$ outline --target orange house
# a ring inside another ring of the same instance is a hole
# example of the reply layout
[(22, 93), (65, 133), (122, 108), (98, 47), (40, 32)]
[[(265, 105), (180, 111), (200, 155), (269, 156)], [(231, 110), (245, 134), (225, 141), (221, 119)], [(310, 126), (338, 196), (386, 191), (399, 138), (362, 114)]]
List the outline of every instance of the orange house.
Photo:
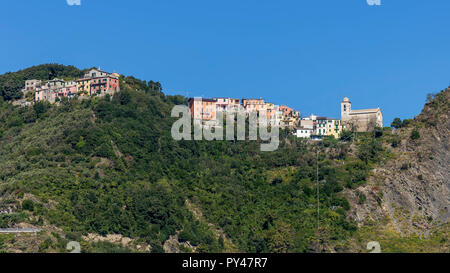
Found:
[(265, 103), (264, 99), (242, 99), (242, 104), (244, 108), (245, 108), (247, 113), (255, 111), (267, 110), (267, 107)]
[(215, 120), (216, 118), (216, 106), (217, 100), (213, 99), (191, 98), (189, 100), (189, 109), (191, 114), (194, 119), (201, 120)]

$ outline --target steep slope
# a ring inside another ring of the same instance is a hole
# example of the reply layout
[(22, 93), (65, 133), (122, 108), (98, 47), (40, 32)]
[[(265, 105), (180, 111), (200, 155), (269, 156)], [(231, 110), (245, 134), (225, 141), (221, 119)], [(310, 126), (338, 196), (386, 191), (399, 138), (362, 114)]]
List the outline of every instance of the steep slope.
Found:
[[(349, 192), (348, 194), (353, 205), (350, 215), (362, 226), (374, 226), (382, 232), (390, 232), (398, 238), (406, 238), (410, 236), (424, 236), (424, 241), (439, 233), (443, 241), (434, 244), (434, 251), (440, 248), (448, 250), (448, 241), (444, 239), (449, 231), (448, 223), (450, 219), (450, 154), (449, 150), (450, 144), (449, 134), (450, 130), (449, 114), (450, 106), (450, 89), (446, 89), (429, 99), (421, 113), (405, 128), (400, 128), (393, 133), (392, 138), (395, 147), (390, 147), (395, 155), (394, 159), (389, 161), (385, 164), (378, 164), (374, 170), (373, 175), (367, 184), (356, 192)], [(358, 192), (368, 197), (364, 203), (359, 202)], [(421, 249), (425, 251), (433, 251), (431, 244), (429, 249)], [(374, 241), (377, 236), (372, 234)], [(415, 252), (419, 249), (409, 249)], [(377, 226), (377, 222), (382, 224)], [(418, 246), (414, 244), (413, 248)]]
[[(401, 157), (386, 168), (393, 177), (386, 177), (386, 201), (391, 204), (408, 208), (411, 216), (420, 211), (419, 216), (426, 218), (427, 222), (416, 222), (411, 219), (412, 228), (427, 229), (433, 224), (445, 223), (450, 220), (450, 158), (450, 124), (449, 120), (450, 102), (450, 90), (448, 89), (437, 95), (432, 101), (426, 104), (424, 109), (408, 129), (402, 129), (399, 133), (400, 138), (404, 139), (396, 152), (403, 153)], [(421, 136), (417, 139), (410, 139), (414, 130)]]
[[(165, 96), (161, 93), (152, 91), (145, 82), (122, 76), (123, 92), (111, 99), (73, 100), (63, 100), (60, 105), (50, 105), (40, 102), (31, 107), (16, 107), (0, 100), (0, 228), (15, 227), (35, 227), (43, 230), (36, 236), (31, 236), (30, 245), (16, 244), (18, 236), (0, 234), (0, 251), (17, 252), (40, 252), (65, 251), (65, 244), (71, 240), (81, 241), (84, 251), (92, 252), (99, 251), (144, 251), (151, 248), (152, 252), (162, 252), (162, 243), (178, 230), (188, 229), (196, 231), (190, 240), (205, 251), (218, 251), (218, 242), (206, 224), (196, 222), (184, 204), (185, 199), (179, 188), (174, 187), (162, 170), (167, 162), (157, 151), (165, 149), (169, 137), (171, 120), (168, 116), (171, 105), (179, 101), (177, 97)], [(133, 246), (116, 245), (106, 240), (89, 241), (89, 239), (107, 235), (106, 239), (119, 235), (127, 241), (133, 240)], [(169, 159), (171, 152), (163, 152)], [(133, 91), (140, 86), (142, 91)]]
[[(412, 167), (422, 162), (411, 161), (411, 168), (400, 170), (396, 164), (400, 156), (416, 157), (415, 153), (430, 142), (424, 136), (428, 127), (435, 127), (438, 139), (448, 141), (439, 122), (449, 110), (442, 110), (435, 121), (426, 121), (434, 112), (414, 122), (422, 137), (409, 141), (412, 127), (392, 133), (387, 129), (358, 135), (355, 141), (326, 139), (322, 142), (308, 142), (288, 135), (287, 131), (281, 131), (281, 142), (278, 150), (268, 153), (260, 152), (260, 141), (176, 141), (169, 135), (175, 119), (170, 117), (172, 106), (186, 103), (186, 97), (164, 95), (158, 83), (121, 76), (121, 92), (110, 98), (96, 98), (85, 100), (64, 100), (57, 106), (40, 102), (30, 107), (17, 107), (0, 100), (0, 227), (34, 227), (42, 229), (41, 234), (25, 236), (0, 235), (0, 252), (64, 252), (67, 241), (79, 241), (84, 252), (127, 252), (131, 251), (212, 252), (232, 251), (255, 252), (341, 252), (348, 251), (367, 252), (364, 244), (374, 231), (367, 219), (386, 222), (395, 229), (403, 229), (397, 208), (404, 206), (409, 209), (421, 184), (407, 184), (416, 175)], [(430, 222), (437, 225), (437, 218), (445, 219), (445, 214), (439, 214), (446, 193), (439, 181), (439, 174), (448, 179), (444, 169), (448, 148), (445, 143), (442, 155), (432, 149), (433, 159), (423, 150), (422, 161), (431, 160), (430, 167), (440, 163), (439, 173), (430, 181), (438, 190), (422, 192), (423, 217), (436, 217)], [(420, 243), (428, 242), (430, 248), (438, 249), (442, 233), (431, 233), (428, 239), (413, 239)], [(404, 139), (398, 148), (389, 147), (392, 139)], [(385, 182), (389, 171), (401, 177)], [(409, 247), (404, 245), (387, 250), (406, 251)], [(16, 74), (10, 73), (2, 79), (18, 78)], [(427, 179), (425, 169), (420, 169), (423, 181)], [(316, 166), (320, 174), (316, 178)]]
[[(170, 117), (171, 108), (176, 104), (186, 104), (186, 98), (167, 96), (151, 87), (152, 83), (121, 76), (122, 91), (110, 99), (64, 100), (58, 105), (36, 104), (31, 107), (15, 107), (6, 102), (0, 103), (0, 208), (0, 227), (28, 226), (42, 228), (37, 247), (17, 248), (14, 238), (0, 236), (5, 251), (65, 251), (65, 244), (70, 240), (81, 241), (84, 251), (137, 251), (137, 245), (150, 245), (151, 251), (163, 251), (163, 246), (172, 251), (219, 252), (224, 251), (281, 252), (335, 251), (326, 247), (318, 247), (315, 183), (316, 150), (320, 151), (320, 217), (320, 240), (327, 245), (346, 238), (355, 232), (355, 226), (344, 218), (349, 203), (341, 194), (344, 185), (363, 183), (369, 169), (367, 163), (348, 155), (348, 164), (342, 165), (340, 160), (347, 157), (348, 144), (330, 140), (313, 145), (283, 133), (279, 150), (269, 153), (261, 153), (259, 141), (174, 141), (170, 135), (171, 124), (176, 120)], [(122, 238), (135, 241), (136, 249), (124, 249), (121, 245), (114, 247), (108, 238)], [(192, 212), (195, 206), (204, 216), (196, 220)], [(89, 239), (106, 236), (94, 242)], [(173, 242), (175, 236), (180, 243)]]

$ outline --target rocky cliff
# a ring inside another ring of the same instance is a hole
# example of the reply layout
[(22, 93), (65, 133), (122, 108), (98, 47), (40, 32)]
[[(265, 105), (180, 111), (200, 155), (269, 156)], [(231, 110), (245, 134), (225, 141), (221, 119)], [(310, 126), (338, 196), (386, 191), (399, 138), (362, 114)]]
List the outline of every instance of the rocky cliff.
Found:
[[(430, 96), (422, 111), (407, 127), (398, 129), (392, 133), (392, 139), (398, 141), (398, 145), (390, 145), (395, 158), (388, 161), (384, 165), (380, 164), (374, 169), (373, 174), (367, 184), (356, 191), (347, 192), (353, 205), (350, 217), (357, 221), (360, 227), (372, 223), (382, 224), (403, 235), (412, 234), (428, 236), (430, 231), (445, 225), (450, 219), (450, 172), (449, 168), (450, 156), (449, 148), (450, 144), (449, 133), (450, 127), (449, 116), (450, 102), (449, 98), (450, 88), (434, 96)], [(361, 195), (365, 195), (365, 201), (361, 202)]]

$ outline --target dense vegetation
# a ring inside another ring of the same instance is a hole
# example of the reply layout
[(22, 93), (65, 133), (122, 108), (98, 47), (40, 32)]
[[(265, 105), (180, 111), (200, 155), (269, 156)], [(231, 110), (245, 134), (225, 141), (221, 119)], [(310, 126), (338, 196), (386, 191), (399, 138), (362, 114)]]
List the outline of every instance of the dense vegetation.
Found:
[[(185, 204), (187, 199), (200, 208), (206, 220), (222, 230), (232, 241), (237, 250), (249, 252), (301, 252), (320, 251), (323, 245), (335, 245), (355, 233), (357, 226), (345, 217), (350, 205), (342, 193), (344, 188), (353, 189), (365, 182), (373, 165), (388, 158), (390, 153), (381, 145), (384, 131), (372, 134), (361, 134), (345, 141), (330, 139), (314, 144), (289, 136), (283, 131), (279, 149), (274, 152), (259, 152), (259, 142), (239, 141), (174, 141), (170, 135), (170, 128), (175, 119), (169, 117), (173, 105), (186, 103), (186, 98), (179, 96), (166, 96), (162, 92), (159, 84), (121, 76), (122, 91), (111, 97), (82, 100), (64, 100), (58, 105), (51, 105), (41, 102), (29, 107), (15, 107), (4, 101), (0, 102), (0, 207), (11, 203), (17, 211), (0, 216), (0, 227), (8, 227), (24, 221), (45, 228), (56, 226), (61, 228), (63, 234), (45, 242), (39, 250), (54, 249), (62, 251), (67, 240), (79, 240), (88, 233), (107, 234), (121, 234), (150, 244), (154, 252), (163, 251), (162, 246), (170, 235), (179, 234), (180, 241), (188, 241), (199, 251), (213, 252), (224, 251), (223, 238), (217, 237), (207, 223), (196, 218)], [(4, 85), (0, 80), (0, 89), (5, 98), (19, 97), (10, 84)], [(90, 245), (90, 251), (116, 251), (109, 245)], [(11, 78), (37, 77), (27, 69)], [(68, 67), (65, 76), (78, 75), (78, 71)], [(10, 82), (10, 76), (2, 76), (3, 82)], [(317, 201), (321, 204), (317, 221)], [(317, 165), (319, 169), (317, 184), (316, 169)]]

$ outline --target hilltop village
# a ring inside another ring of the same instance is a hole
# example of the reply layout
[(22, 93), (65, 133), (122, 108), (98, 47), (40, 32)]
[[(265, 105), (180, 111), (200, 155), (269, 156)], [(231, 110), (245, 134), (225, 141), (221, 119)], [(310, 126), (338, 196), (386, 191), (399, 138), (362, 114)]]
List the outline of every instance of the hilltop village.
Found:
[(45, 82), (34, 79), (25, 81), (25, 86), (22, 90), (25, 98), (15, 103), (25, 106), (40, 101), (46, 101), (53, 103), (60, 101), (63, 97), (70, 98), (77, 97), (81, 99), (94, 96), (104, 96), (108, 94), (112, 95), (116, 92), (120, 91), (119, 74), (115, 73), (109, 73), (95, 68), (90, 70), (81, 78), (70, 80), (65, 80), (56, 78)]
[(273, 127), (274, 123), (282, 128), (290, 129), (298, 138), (308, 138), (316, 140), (320, 140), (325, 136), (339, 137), (344, 129), (360, 132), (372, 131), (376, 127), (383, 127), (383, 116), (380, 108), (357, 110), (352, 110), (349, 98), (345, 97), (341, 103), (341, 119), (312, 115), (302, 117), (300, 111), (297, 111), (285, 105), (275, 105), (262, 99), (208, 98), (189, 98), (189, 105), (190, 112), (195, 122), (205, 124), (206, 121), (215, 121), (217, 112), (225, 112), (235, 110), (239, 108), (244, 109), (246, 114), (252, 112), (265, 111), (267, 116), (267, 120)]
[[(331, 136), (338, 139), (344, 129), (360, 132), (372, 131), (375, 127), (383, 127), (383, 117), (380, 108), (353, 110), (349, 98), (345, 97), (341, 103), (341, 118), (331, 118), (312, 114), (303, 117), (300, 112), (286, 105), (276, 105), (261, 98), (257, 99), (251, 99), (247, 98), (239, 99), (223, 97), (215, 98), (192, 98), (188, 99), (190, 112), (195, 122), (204, 124), (208, 121), (215, 121), (217, 112), (227, 113), (225, 112), (238, 109), (244, 109), (245, 113), (265, 111), (267, 115), (267, 120), (272, 126), (276, 124), (282, 128), (286, 128), (299, 138), (307, 138), (319, 140), (326, 136)], [(63, 98), (76, 98), (81, 99), (96, 96), (112, 95), (120, 90), (119, 74), (106, 72), (93, 67), (82, 78), (67, 80), (57, 78), (45, 82), (34, 79), (25, 81), (25, 85), (23, 89), (24, 99), (18, 100), (13, 104), (25, 106), (41, 101), (47, 101), (51, 103), (58, 103)]]

